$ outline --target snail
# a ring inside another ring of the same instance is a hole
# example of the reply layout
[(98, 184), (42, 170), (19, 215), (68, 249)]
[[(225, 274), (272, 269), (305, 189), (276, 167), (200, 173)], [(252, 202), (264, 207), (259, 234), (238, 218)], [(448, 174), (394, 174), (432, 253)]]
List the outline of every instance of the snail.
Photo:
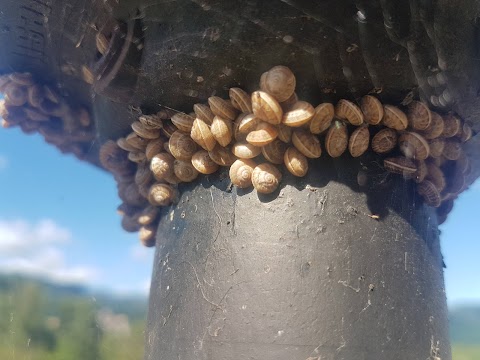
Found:
[(5, 87), (4, 92), (5, 104), (13, 106), (21, 106), (27, 103), (28, 98), (27, 89), (25, 86), (20, 85), (17, 83), (12, 82)]
[(400, 135), (398, 142), (400, 150), (407, 158), (413, 158), (419, 160), (425, 160), (430, 154), (430, 148), (428, 143), (420, 134), (413, 132), (405, 132)]
[(408, 179), (414, 177), (417, 169), (415, 163), (411, 159), (401, 156), (396, 157), (392, 157), (384, 159), (384, 168), (389, 172), (398, 174), (403, 175), (404, 178)]
[(442, 156), (445, 145), (445, 139), (441, 138), (432, 139), (429, 143), (430, 152), (430, 156), (434, 158), (439, 158)]
[(212, 134), (215, 139), (220, 145), (224, 147), (228, 145), (231, 141), (233, 137), (233, 124), (231, 120), (227, 118), (223, 118), (217, 115), (213, 121), (210, 129)]
[(138, 149), (138, 148), (131, 145), (130, 142), (127, 141), (126, 138), (122, 137), (117, 139), (116, 144), (122, 149), (126, 151), (137, 151)]
[(341, 156), (345, 151), (348, 145), (348, 134), (346, 125), (342, 122), (337, 120), (330, 126), (325, 139), (325, 145), (327, 152), (331, 157), (335, 158)]
[(314, 135), (309, 132), (305, 129), (295, 129), (292, 134), (292, 142), (295, 147), (305, 156), (309, 158), (319, 158), (322, 153), (320, 142), (318, 138)]
[(165, 142), (162, 138), (158, 138), (148, 142), (148, 143), (145, 150), (145, 154), (147, 161), (151, 161), (154, 156), (162, 152), (164, 147)]
[(169, 205), (174, 201), (175, 197), (175, 189), (169, 185), (165, 184), (158, 183), (151, 185), (149, 192), (148, 200), (151, 205), (158, 206), (165, 206)]
[(163, 125), (161, 130), (164, 135), (168, 138), (169, 138), (179, 129), (169, 120), (163, 122)]
[(276, 99), (272, 96), (265, 92), (261, 91), (256, 91), (251, 94), (252, 104), (252, 110), (255, 116), (260, 119), (271, 124), (276, 125), (280, 124), (282, 121), (283, 111), (280, 105)]
[(263, 163), (256, 166), (253, 171), (251, 177), (252, 183), (254, 187), (258, 193), (268, 194), (274, 192), (278, 187), (282, 179), (282, 175), (280, 171), (273, 165), (269, 163)]
[(133, 162), (139, 163), (145, 161), (146, 159), (145, 153), (140, 151), (136, 151), (132, 152), (129, 152), (128, 155), (128, 159)]
[(173, 169), (175, 160), (173, 156), (167, 153), (163, 152), (156, 155), (152, 158), (150, 164), (150, 168), (154, 176), (157, 180), (161, 180), (172, 175), (174, 173)]
[(439, 192), (442, 192), (446, 187), (446, 180), (444, 174), (440, 168), (433, 163), (432, 162), (428, 162), (426, 163), (427, 169), (427, 174), (425, 178), (427, 180), (428, 180), (435, 185)]
[(145, 151), (146, 147), (148, 143), (148, 140), (138, 136), (136, 133), (133, 132), (128, 135), (127, 134), (126, 140), (131, 146), (140, 151)]
[(284, 163), (288, 171), (295, 176), (302, 177), (306, 175), (308, 171), (308, 160), (297, 148), (293, 147), (289, 147), (286, 151), (284, 155)]
[(148, 183), (152, 180), (153, 176), (148, 163), (145, 161), (138, 164), (136, 173), (135, 174), (134, 182), (139, 186), (141, 186)]
[(19, 72), (15, 72), (8, 75), (8, 79), (13, 82), (20, 85), (27, 86), (33, 85), (35, 83), (32, 74), (28, 72), (22, 72), (24, 73)]
[(139, 122), (147, 129), (152, 130), (156, 129), (160, 130), (163, 126), (163, 122), (161, 118), (155, 114), (156, 115), (141, 115), (138, 119)]
[(408, 125), (408, 120), (406, 114), (397, 107), (390, 105), (384, 105), (384, 114), (382, 122), (385, 126), (393, 129), (401, 131), (406, 129)]
[(243, 113), (251, 113), (252, 111), (252, 106), (251, 99), (250, 95), (243, 90), (239, 88), (230, 88), (229, 92), (229, 96), (231, 100), (232, 106), (238, 110)]
[(382, 120), (384, 115), (384, 111), (383, 106), (379, 100), (375, 97), (371, 95), (367, 95), (361, 98), (360, 105), (361, 110), (363, 113), (365, 122), (371, 125), (378, 125)]
[(293, 94), (295, 90), (296, 84), (296, 80), (294, 75), (288, 67), (284, 66), (275, 66), (261, 76), (260, 83), (260, 89), (274, 97), (278, 102), (283, 102), (290, 98)]
[(190, 135), (193, 140), (200, 146), (205, 150), (210, 151), (214, 148), (217, 143), (217, 141), (214, 136), (208, 124), (200, 118), (196, 118), (193, 123)]
[(303, 125), (308, 123), (313, 117), (315, 113), (315, 110), (312, 105), (307, 102), (303, 101), (298, 101), (286, 112), (283, 114), (282, 121), (283, 124), (292, 127), (299, 127)]
[(395, 130), (388, 128), (384, 128), (377, 133), (372, 139), (371, 144), (373, 151), (379, 154), (384, 154), (389, 152), (393, 150), (397, 144), (397, 133)]
[(155, 225), (146, 225), (139, 228), (139, 239), (144, 246), (149, 247), (153, 247), (155, 244), (155, 236), (157, 228)]
[(283, 124), (279, 124), (277, 127), (278, 137), (278, 139), (285, 143), (289, 143), (291, 140), (292, 128), (287, 126)]
[(416, 161), (416, 171), (414, 175), (413, 180), (417, 183), (421, 183), (427, 176), (429, 172), (428, 169), (427, 165), (425, 161)]
[(453, 137), (459, 134), (461, 127), (461, 123), (460, 119), (452, 114), (448, 114), (444, 116), (443, 115), (444, 126), (443, 131), (441, 135), (442, 137), (447, 138)]
[(216, 96), (213, 96), (207, 99), (211, 110), (215, 115), (221, 118), (233, 121), (236, 116), (236, 110), (231, 104), (231, 103)]
[(124, 215), (122, 218), (121, 223), (122, 228), (127, 232), (136, 232), (140, 229), (140, 225), (138, 224), (137, 219), (135, 216)]
[(32, 84), (34, 85), (29, 86), (27, 90), (27, 97), (29, 105), (36, 108), (40, 107), (40, 105), (44, 98), (43, 91), (43, 87), (37, 84)]
[[(287, 148), (287, 144), (279, 139), (275, 139), (275, 140), (261, 148), (261, 152), (265, 159), (271, 163), (279, 165), (284, 163), (284, 155)], [(241, 158), (241, 156), (238, 156), (234, 151), (234, 154)], [(255, 147), (256, 150), (260, 148)]]
[(421, 133), (424, 137), (425, 139), (430, 140), (440, 137), (442, 135), (444, 128), (444, 121), (442, 117), (437, 113), (432, 111), (431, 114), (431, 121), (428, 127), (422, 132)]
[(159, 213), (159, 211), (158, 207), (151, 205), (150, 205), (146, 207), (138, 214), (138, 220), (137, 220), (140, 225), (149, 225), (155, 222), (155, 221), (158, 217)]
[(329, 128), (334, 117), (334, 108), (333, 104), (329, 103), (323, 103), (319, 105), (314, 109), (314, 114), (310, 122), (309, 128), (311, 133), (316, 134), (321, 134)]
[(192, 164), (191, 161), (187, 162), (188, 161), (175, 160), (174, 163), (174, 173), (177, 178), (182, 182), (191, 182), (197, 178), (199, 173), (198, 172)]
[(204, 150), (200, 150), (193, 155), (191, 161), (193, 166), (199, 173), (206, 174), (211, 174), (215, 172), (219, 169), (219, 165), (214, 162), (210, 157), (208, 151)]
[(419, 131), (426, 130), (430, 126), (432, 119), (432, 115), (427, 105), (419, 101), (412, 101), (408, 106), (407, 118), (408, 120), (409, 126), (415, 130), (421, 130)]
[(341, 98), (338, 102), (335, 108), (335, 116), (343, 120), (347, 120), (351, 124), (357, 126), (361, 125), (364, 121), (363, 114), (359, 107), (350, 101)]
[(204, 121), (206, 124), (211, 125), (215, 116), (211, 110), (210, 107), (204, 104), (195, 104), (193, 107), (196, 117)]
[(236, 158), (229, 148), (223, 147), (218, 144), (217, 144), (215, 148), (211, 151), (209, 153), (210, 158), (217, 164), (221, 166), (228, 166), (232, 165)]
[(367, 126), (360, 126), (350, 135), (348, 147), (350, 154), (354, 157), (358, 157), (364, 154), (367, 150), (369, 146), (370, 138), (370, 134)]
[(465, 122), (462, 126), (460, 133), (461, 134), (457, 134), (457, 136), (460, 140), (460, 141), (464, 143), (471, 139), (471, 138), (473, 135), (473, 131), (471, 127), (466, 123)]
[(114, 173), (122, 171), (129, 168), (129, 162), (127, 156), (127, 152), (123, 151), (113, 140), (107, 140), (101, 147), (99, 151), (99, 160), (102, 166), (106, 169)]
[(433, 207), (439, 207), (440, 205), (441, 198), (440, 197), (440, 193), (433, 183), (425, 179), (422, 183), (418, 184), (417, 191), (423, 198), (426, 204)]
[(283, 111), (284, 112), (289, 111), (294, 104), (299, 101), (297, 94), (294, 92), (288, 99), (284, 101), (279, 103)]
[(179, 112), (179, 113), (174, 114), (171, 118), (171, 122), (175, 125), (177, 129), (185, 133), (190, 133), (191, 130), (194, 122), (195, 118), (187, 114)]
[(246, 159), (241, 159), (234, 161), (229, 170), (229, 174), (230, 180), (234, 185), (240, 188), (246, 188), (252, 186), (252, 175), (253, 171), (256, 167), (256, 163), (252, 160)]
[(190, 136), (180, 131), (175, 131), (171, 136), (168, 142), (168, 147), (171, 153), (176, 159), (185, 161), (189, 161), (193, 155), (197, 150), (196, 144), (190, 137)]
[(444, 147), (442, 153), (442, 154), (446, 159), (451, 160), (458, 160), (463, 152), (462, 149), (460, 141), (452, 138), (447, 138), (444, 143)]
[(256, 146), (245, 141), (246, 142), (239, 142), (235, 143), (232, 147), (232, 153), (237, 157), (241, 159), (249, 159), (254, 158), (259, 155), (262, 151), (262, 148)]
[(255, 117), (255, 115), (247, 113), (248, 114), (242, 113), (237, 117), (236, 122), (238, 122), (238, 130), (240, 133), (247, 134), (252, 131), (255, 130), (258, 125), (261, 121), (259, 118)]
[(262, 122), (258, 124), (255, 130), (250, 132), (246, 137), (246, 141), (251, 144), (259, 147), (264, 146), (272, 142), (277, 138), (278, 134), (276, 127), (266, 122)]

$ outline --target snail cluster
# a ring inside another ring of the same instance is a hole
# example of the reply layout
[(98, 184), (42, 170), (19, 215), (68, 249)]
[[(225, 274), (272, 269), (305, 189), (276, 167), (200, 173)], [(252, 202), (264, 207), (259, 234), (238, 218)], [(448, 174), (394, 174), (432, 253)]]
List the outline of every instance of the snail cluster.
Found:
[(75, 107), (68, 104), (64, 98), (56, 90), (49, 86), (37, 83), (30, 73), (13, 73), (0, 75), (0, 93), (4, 93), (4, 98), (0, 100), (0, 116), (2, 120), (1, 124), (3, 128), (11, 128), (17, 126), (26, 134), (40, 133), (47, 143), (54, 145), (63, 153), (73, 153), (78, 159), (84, 159), (92, 142), (96, 136), (89, 113), (84, 107)]
[[(471, 170), (470, 163), (461, 146), (472, 137), (472, 128), (453, 113), (439, 114), (433, 111), (423, 102), (412, 100), (403, 108), (383, 103), (374, 95), (366, 95), (356, 103), (342, 98), (336, 104), (322, 103), (315, 107), (306, 101), (299, 100), (295, 92), (296, 78), (292, 71), (284, 66), (275, 66), (260, 77), (259, 89), (250, 94), (237, 87), (229, 89), (229, 100), (214, 95), (208, 98), (208, 104), (195, 104), (190, 114), (166, 108), (154, 114), (142, 114), (131, 125), (132, 130), (127, 136), (105, 142), (99, 150), (99, 160), (103, 167), (114, 174), (122, 204), (117, 209), (122, 218), (122, 227), (129, 232), (139, 231), (140, 240), (146, 246), (154, 246), (160, 206), (168, 206), (177, 200), (177, 184), (195, 181), (200, 174), (213, 174), (221, 167), (228, 167), (231, 184), (240, 188), (253, 188), (260, 194), (274, 193), (282, 181), (282, 164), (293, 176), (302, 177), (308, 173), (309, 159), (320, 158), (325, 151), (331, 158), (337, 158), (347, 152), (357, 159), (370, 149), (383, 158), (383, 170), (417, 183), (416, 190), (427, 205), (435, 207), (441, 224), (452, 209), (454, 200), (467, 186), (465, 179)], [(73, 109), (49, 87), (36, 85), (29, 73), (0, 76), (0, 88), (6, 95), (0, 106), (4, 127), (19, 125), (25, 132), (37, 131), (45, 136), (45, 140), (56, 145), (63, 151), (71, 151), (79, 156), (83, 153), (76, 148), (94, 139), (88, 112), (83, 109)]]

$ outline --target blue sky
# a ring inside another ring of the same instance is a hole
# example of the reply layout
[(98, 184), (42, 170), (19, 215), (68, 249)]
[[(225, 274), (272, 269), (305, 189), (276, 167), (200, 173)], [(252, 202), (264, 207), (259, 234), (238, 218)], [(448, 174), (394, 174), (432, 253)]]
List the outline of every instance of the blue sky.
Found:
[[(146, 294), (148, 290), (154, 251), (140, 246), (136, 234), (128, 234), (121, 229), (120, 218), (116, 213), (116, 206), (120, 203), (113, 178), (105, 172), (90, 165), (79, 161), (71, 155), (61, 155), (57, 149), (45, 143), (39, 135), (25, 135), (17, 129), (0, 129), (0, 271), (4, 272), (10, 269), (25, 273), (39, 273), (60, 282), (82, 282), (97, 288), (112, 290), (120, 294), (137, 293)], [(441, 226), (442, 233), (441, 240), (447, 268), (445, 272), (449, 304), (453, 306), (473, 302), (480, 303), (480, 262), (477, 257), (480, 252), (479, 230), (474, 228), (479, 220), (480, 186), (478, 181), (472, 188), (462, 194), (445, 224)]]

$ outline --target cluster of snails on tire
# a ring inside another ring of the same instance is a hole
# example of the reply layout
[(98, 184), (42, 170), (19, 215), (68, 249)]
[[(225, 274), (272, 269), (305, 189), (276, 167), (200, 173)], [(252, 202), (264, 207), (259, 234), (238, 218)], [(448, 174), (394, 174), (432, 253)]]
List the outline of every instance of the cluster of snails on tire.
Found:
[(318, 158), (322, 155), (321, 141), (328, 155), (336, 159), (347, 151), (354, 157), (361, 157), (369, 148), (384, 157), (383, 164), (386, 171), (417, 182), (417, 192), (429, 206), (436, 207), (440, 222), (444, 221), (457, 195), (466, 188), (465, 177), (470, 170), (470, 163), (462, 149), (462, 144), (473, 136), (471, 128), (453, 113), (441, 115), (430, 110), (427, 105), (419, 101), (411, 101), (404, 111), (396, 106), (383, 104), (374, 96), (366, 95), (356, 104), (343, 98), (337, 104), (323, 103), (315, 107), (307, 102), (299, 100), (295, 92), (296, 80), (291, 70), (284, 66), (275, 66), (260, 77), (260, 89), (250, 94), (239, 88), (230, 88), (228, 100), (213, 96), (208, 99), (208, 104), (195, 104), (191, 114), (166, 109), (151, 115), (142, 115), (131, 126), (133, 131), (127, 136), (105, 143), (100, 152), (101, 163), (115, 175), (122, 203), (118, 209), (123, 216), (122, 225), (126, 231), (140, 231), (140, 240), (147, 246), (153, 245), (159, 206), (169, 206), (177, 197), (176, 185), (183, 182), (192, 182), (201, 174), (212, 174), (222, 166), (228, 167), (231, 183), (240, 188), (254, 187), (258, 193), (272, 193), (277, 189), (282, 179), (281, 164), (294, 176), (303, 177), (308, 173), (309, 159)]
[(38, 133), (43, 136), (46, 142), (55, 146), (63, 153), (71, 153), (80, 159), (84, 159), (96, 136), (89, 112), (86, 108), (72, 106), (53, 88), (35, 81), (30, 73), (16, 73), (0, 75), (0, 93), (4, 93), (4, 98), (0, 100), (0, 116), (2, 120), (2, 128), (10, 128), (18, 126), (25, 134)]

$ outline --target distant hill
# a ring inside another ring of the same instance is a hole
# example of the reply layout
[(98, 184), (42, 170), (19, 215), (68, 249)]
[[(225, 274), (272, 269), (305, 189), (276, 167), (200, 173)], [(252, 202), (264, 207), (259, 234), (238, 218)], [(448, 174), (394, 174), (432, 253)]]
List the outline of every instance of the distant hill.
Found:
[(459, 343), (469, 345), (480, 345), (480, 304), (478, 305), (474, 305), (457, 307), (450, 310), (450, 335), (453, 343)]

